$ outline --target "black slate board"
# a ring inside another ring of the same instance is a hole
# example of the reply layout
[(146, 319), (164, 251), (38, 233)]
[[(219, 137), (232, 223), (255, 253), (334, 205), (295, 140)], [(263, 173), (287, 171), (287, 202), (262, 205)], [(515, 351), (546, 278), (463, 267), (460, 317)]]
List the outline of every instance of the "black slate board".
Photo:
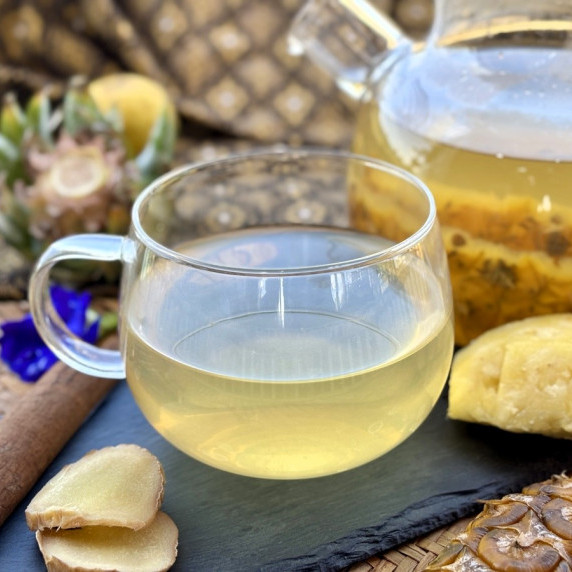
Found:
[(126, 385), (123, 381), (93, 414), (45, 473), (35, 488), (0, 529), (0, 571), (45, 569), (33, 535), (25, 526), (24, 510), (32, 496), (63, 465), (76, 460), (91, 449), (127, 442), (137, 443), (150, 449), (163, 463), (167, 479), (164, 509), (176, 522), (180, 531), (180, 546), (175, 571), (239, 571), (337, 570), (386, 550), (477, 510), (476, 499), (497, 497), (572, 466), (572, 442), (526, 435), (513, 435), (496, 429), (450, 421), (445, 418), (446, 396), (441, 398), (428, 420), (412, 437), (381, 459), (342, 474), (303, 481), (271, 481), (227, 474), (190, 459), (163, 440), (149, 425), (137, 409)]

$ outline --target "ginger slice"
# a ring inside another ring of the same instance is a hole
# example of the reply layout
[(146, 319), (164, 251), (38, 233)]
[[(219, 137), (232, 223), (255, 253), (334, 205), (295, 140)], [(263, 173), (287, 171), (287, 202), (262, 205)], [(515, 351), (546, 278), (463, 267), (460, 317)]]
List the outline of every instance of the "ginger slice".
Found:
[(76, 462), (66, 466), (49, 481), (34, 497), (25, 511), (28, 527), (32, 530), (42, 530), (46, 528), (58, 528), (65, 529), (97, 525), (125, 527), (135, 530), (143, 528), (153, 520), (163, 500), (165, 478), (162, 467), (158, 459), (147, 450), (132, 444), (123, 444), (90, 452)]
[(177, 553), (178, 531), (176, 526), (169, 516), (162, 512), (158, 512), (154, 520), (144, 528), (135, 531), (127, 528), (99, 526), (92, 526), (70, 530), (45, 530), (36, 532), (36, 539), (49, 572), (69, 571), (78, 572), (96, 571), (149, 572), (167, 571), (174, 563)]

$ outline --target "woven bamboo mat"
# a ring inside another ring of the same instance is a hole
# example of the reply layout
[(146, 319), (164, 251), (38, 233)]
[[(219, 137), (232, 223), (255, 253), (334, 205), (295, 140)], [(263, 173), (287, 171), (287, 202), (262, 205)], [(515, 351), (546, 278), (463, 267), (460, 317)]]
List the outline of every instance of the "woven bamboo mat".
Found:
[[(348, 568), (346, 572), (415, 572), (424, 570), (427, 565), (447, 544), (454, 535), (464, 529), (469, 519), (462, 519), (449, 526), (435, 531), (421, 538), (381, 555), (370, 558), (363, 562), (355, 564)], [(0, 417), (19, 399), (33, 386), (21, 381), (7, 369), (5, 365), (0, 361)], [(19, 319), (29, 310), (26, 302), (0, 302), (0, 322)], [(108, 309), (108, 302), (103, 301), (100, 306)]]
[(372, 557), (361, 563), (356, 564), (348, 568), (346, 572), (421, 572), (443, 549), (455, 535), (465, 529), (471, 518), (469, 517), (457, 521), (451, 525), (437, 530), (419, 539), (395, 549), (381, 555)]

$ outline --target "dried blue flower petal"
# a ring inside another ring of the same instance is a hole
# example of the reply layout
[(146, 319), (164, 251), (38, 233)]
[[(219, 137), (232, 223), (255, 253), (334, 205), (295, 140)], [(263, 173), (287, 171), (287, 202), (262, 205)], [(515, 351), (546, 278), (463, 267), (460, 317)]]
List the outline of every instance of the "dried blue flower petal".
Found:
[[(27, 314), (22, 320), (6, 322), (0, 325), (2, 336), (0, 340), (0, 357), (14, 373), (18, 374), (23, 381), (34, 382), (55, 363), (59, 360), (42, 340), (35, 327), (31, 315)], [(99, 327), (99, 319), (87, 324), (86, 316), (92, 297), (86, 293), (77, 293), (58, 286), (53, 286), (50, 290), (53, 303), (55, 308), (72, 333), (88, 342), (93, 343), (97, 340)]]

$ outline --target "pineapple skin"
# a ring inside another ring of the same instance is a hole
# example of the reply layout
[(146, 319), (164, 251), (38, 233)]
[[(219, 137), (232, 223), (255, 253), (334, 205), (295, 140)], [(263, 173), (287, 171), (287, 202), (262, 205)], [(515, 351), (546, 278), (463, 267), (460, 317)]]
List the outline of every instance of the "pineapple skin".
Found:
[(484, 508), (468, 525), (465, 530), (455, 536), (440, 554), (426, 567), (426, 571), (479, 572), (546, 572), (550, 571), (563, 572), (572, 570), (572, 479), (564, 473), (524, 488), (521, 493), (507, 495), (498, 500), (484, 501)]

